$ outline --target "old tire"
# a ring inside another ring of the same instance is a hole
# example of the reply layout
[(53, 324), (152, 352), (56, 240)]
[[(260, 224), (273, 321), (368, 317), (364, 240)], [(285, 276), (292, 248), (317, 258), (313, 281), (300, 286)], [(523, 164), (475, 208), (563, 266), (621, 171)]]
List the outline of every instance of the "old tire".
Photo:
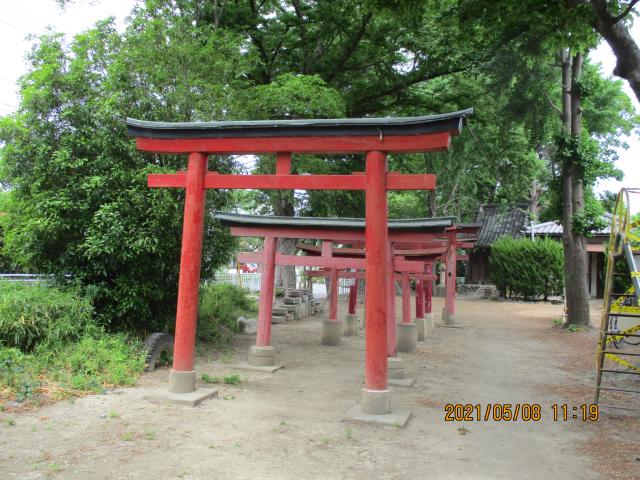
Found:
[(145, 372), (153, 372), (158, 364), (168, 362), (173, 358), (174, 340), (173, 336), (168, 333), (152, 333), (145, 342), (144, 346), (146, 351), (145, 364)]

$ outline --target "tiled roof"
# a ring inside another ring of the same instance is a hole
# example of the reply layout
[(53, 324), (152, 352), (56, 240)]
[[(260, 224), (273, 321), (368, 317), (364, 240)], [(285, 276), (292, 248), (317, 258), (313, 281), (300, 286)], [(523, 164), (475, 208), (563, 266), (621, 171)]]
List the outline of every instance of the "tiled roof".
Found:
[[(563, 227), (561, 223), (557, 221), (551, 221), (533, 225), (533, 229), (534, 235), (561, 236), (563, 232)], [(608, 213), (605, 213), (602, 219), (606, 225), (603, 229), (592, 232), (595, 235), (609, 235), (611, 231), (611, 227), (612, 215)], [(531, 233), (531, 226), (527, 225), (524, 229), (524, 232), (528, 237)]]
[(482, 224), (476, 247), (485, 247), (489, 246), (499, 238), (505, 235), (517, 238), (522, 236), (522, 232), (528, 221), (528, 210), (526, 204), (520, 204), (513, 206), (505, 206), (493, 204), (481, 205), (475, 221)]

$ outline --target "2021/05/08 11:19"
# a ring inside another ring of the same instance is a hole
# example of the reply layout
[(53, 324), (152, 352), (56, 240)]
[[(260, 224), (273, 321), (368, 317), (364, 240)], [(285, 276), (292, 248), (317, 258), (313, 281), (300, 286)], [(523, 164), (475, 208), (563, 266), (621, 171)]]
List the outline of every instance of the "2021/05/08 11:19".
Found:
[[(490, 404), (485, 405), (479, 404), (447, 404), (443, 407), (445, 411), (444, 420), (452, 422), (457, 421), (539, 421), (543, 419), (542, 406), (536, 403), (518, 403), (514, 404), (504, 403)], [(567, 404), (552, 404), (551, 409), (553, 421), (567, 421), (572, 420), (597, 421), (599, 417), (599, 410), (597, 405), (591, 404), (582, 404), (578, 406), (571, 406)]]

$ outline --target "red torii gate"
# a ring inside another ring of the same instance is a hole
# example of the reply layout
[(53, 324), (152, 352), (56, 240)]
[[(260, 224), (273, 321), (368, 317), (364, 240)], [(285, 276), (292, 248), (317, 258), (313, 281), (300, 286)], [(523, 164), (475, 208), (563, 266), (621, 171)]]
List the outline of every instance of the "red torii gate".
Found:
[[(148, 180), (149, 187), (182, 188), (186, 189), (173, 366), (169, 390), (172, 394), (192, 394), (195, 390), (194, 356), (206, 189), (269, 189), (364, 190), (366, 195), (366, 299), (368, 307), (366, 312), (365, 383), (362, 399), (362, 413), (380, 415), (390, 413), (390, 393), (387, 380), (386, 337), (387, 309), (387, 261), (388, 250), (387, 217), (387, 190), (427, 190), (435, 188), (435, 176), (427, 174), (400, 174), (387, 171), (387, 154), (438, 151), (450, 148), (451, 137), (460, 134), (466, 118), (472, 109), (438, 115), (402, 118), (204, 122), (165, 123), (127, 119), (128, 133), (136, 138), (137, 149), (145, 152), (189, 155), (187, 171), (173, 174), (150, 174)], [(365, 174), (339, 175), (291, 175), (292, 153), (335, 154), (365, 154)], [(208, 172), (208, 154), (270, 154), (276, 154), (276, 175), (234, 175)], [(264, 239), (267, 246), (274, 241), (273, 237)]]
[[(242, 237), (317, 239), (323, 240), (321, 247), (298, 243), (297, 248), (311, 254), (306, 256), (288, 255), (276, 252), (274, 258), (275, 265), (315, 267), (324, 267), (332, 279), (332, 289), (329, 319), (323, 322), (323, 345), (338, 345), (341, 335), (342, 322), (337, 318), (336, 284), (338, 276), (364, 278), (363, 272), (338, 272), (347, 269), (365, 269), (365, 248), (356, 248), (365, 242), (365, 219), (296, 217), (271, 217), (226, 213), (216, 213), (215, 218), (230, 229), (232, 235)], [(395, 320), (394, 286), (393, 279), (401, 279), (403, 284), (403, 307), (405, 312), (410, 312), (409, 276), (419, 280), (435, 280), (435, 276), (426, 274), (427, 266), (448, 251), (449, 230), (454, 226), (452, 217), (437, 218), (392, 220), (388, 222), (389, 229), (388, 238), (390, 243), (389, 270), (400, 275), (390, 275), (389, 292), (391, 298), (389, 318)], [(394, 320), (387, 323), (387, 357), (396, 357), (396, 346), (401, 351), (412, 351), (415, 347), (419, 336), (424, 338), (424, 323), (419, 326), (405, 313), (398, 338)], [(274, 280), (269, 263), (272, 255), (267, 244), (261, 252), (242, 252), (237, 255), (238, 263), (255, 263), (264, 265), (261, 287), (262, 293)], [(267, 347), (261, 341), (271, 337), (267, 334), (261, 336), (261, 331), (270, 332), (272, 296), (261, 295), (258, 319), (258, 346)], [(250, 351), (249, 362), (261, 365), (274, 364), (273, 357), (268, 364), (266, 358), (254, 358)], [(349, 248), (335, 248), (333, 242), (353, 245)], [(453, 298), (454, 292), (446, 291)], [(399, 248), (395, 248), (394, 242), (398, 242)]]

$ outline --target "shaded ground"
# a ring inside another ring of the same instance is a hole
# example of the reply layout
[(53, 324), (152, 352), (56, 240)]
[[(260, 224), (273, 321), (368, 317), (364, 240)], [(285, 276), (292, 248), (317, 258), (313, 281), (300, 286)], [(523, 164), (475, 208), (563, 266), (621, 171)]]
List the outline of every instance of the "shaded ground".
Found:
[[(320, 347), (320, 318), (274, 326), (274, 343), (286, 368), (274, 374), (240, 371), (244, 381), (239, 385), (219, 386), (220, 397), (195, 408), (147, 402), (141, 398), (146, 391), (167, 385), (167, 371), (146, 375), (137, 387), (60, 403), (29, 412), (3, 412), (0, 428), (0, 478), (129, 479), (139, 478), (246, 479), (393, 479), (416, 478), (453, 479), (640, 479), (640, 418), (605, 414), (596, 424), (574, 420), (553, 422), (551, 404), (578, 405), (593, 399), (595, 332), (566, 333), (552, 327), (552, 320), (561, 316), (563, 306), (460, 299), (458, 306), (463, 328), (437, 328), (416, 353), (403, 355), (409, 374), (417, 379), (414, 388), (393, 388), (393, 405), (412, 409), (414, 416), (405, 429), (357, 424), (342, 421), (348, 409), (360, 400), (364, 351), (363, 338), (345, 338), (342, 347)], [(536, 403), (542, 406), (542, 422), (444, 422), (443, 405), (447, 403)], [(238, 337), (231, 354), (203, 356), (197, 372), (218, 376), (235, 372), (254, 337)], [(434, 311), (439, 312), (442, 304), (436, 299)]]

